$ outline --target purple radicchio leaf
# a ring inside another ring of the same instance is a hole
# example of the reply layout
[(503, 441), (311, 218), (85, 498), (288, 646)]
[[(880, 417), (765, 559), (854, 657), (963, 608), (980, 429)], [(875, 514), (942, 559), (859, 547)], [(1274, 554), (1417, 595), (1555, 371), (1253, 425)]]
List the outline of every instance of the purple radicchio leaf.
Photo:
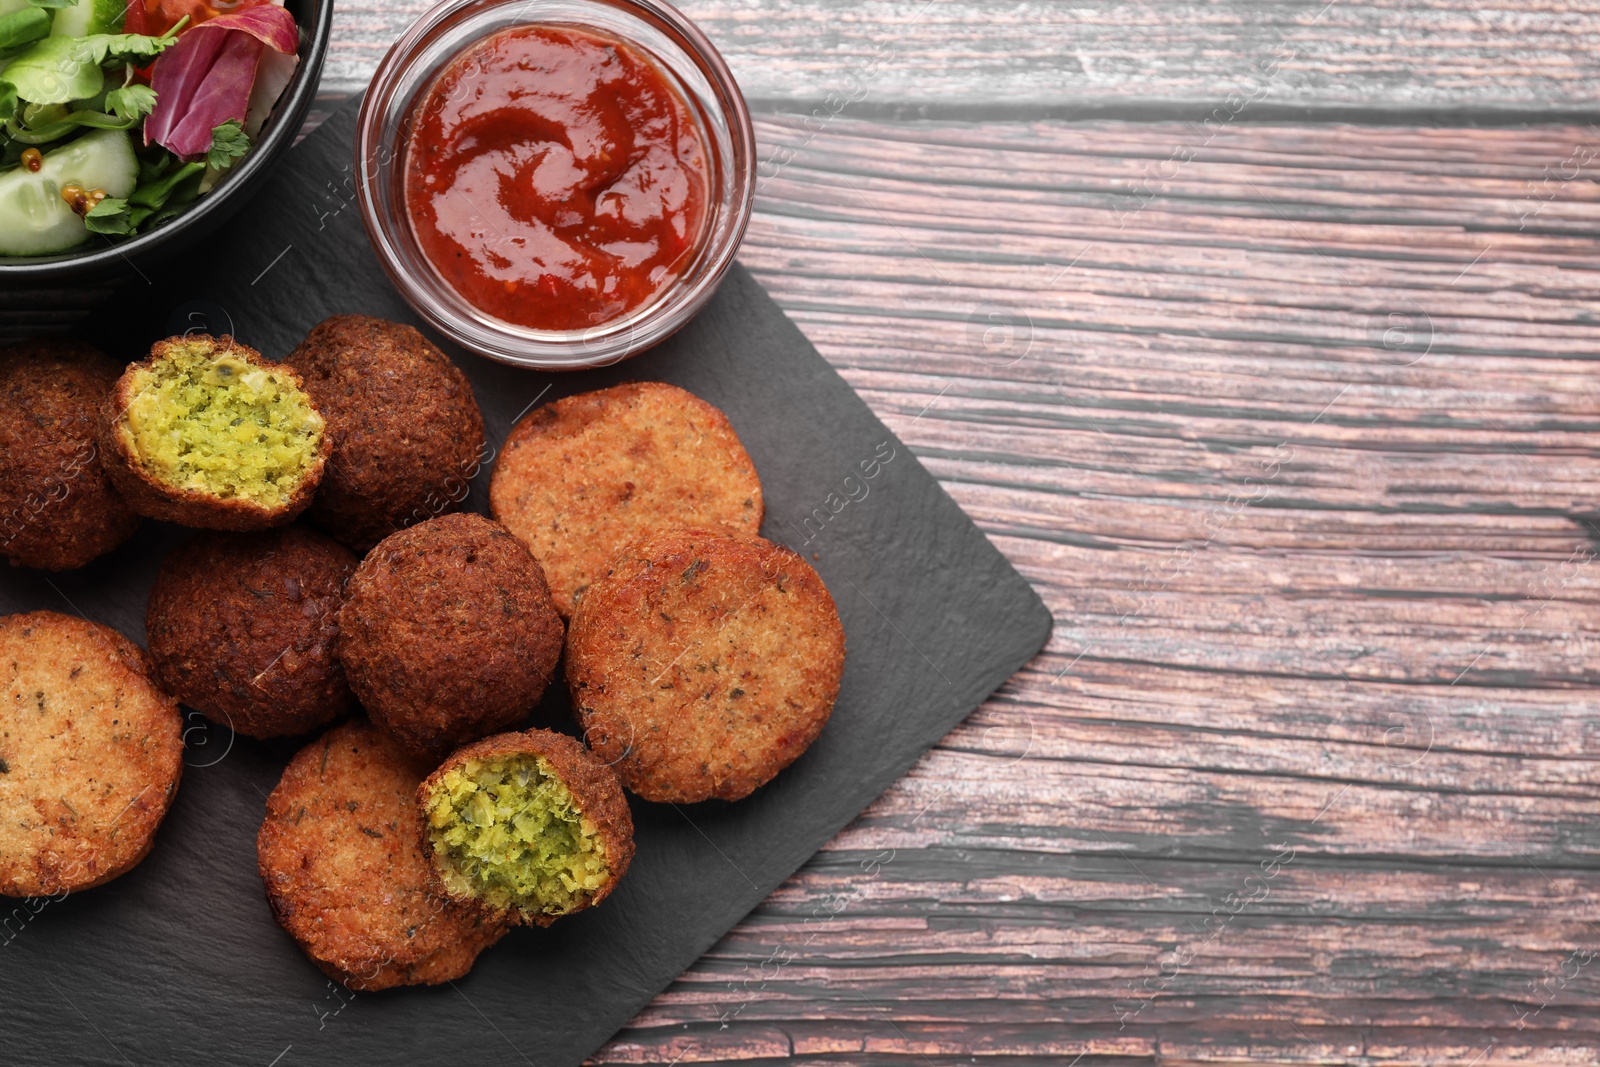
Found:
[(269, 2), (222, 15), (190, 28), (155, 61), (150, 82), (157, 95), (157, 105), (144, 124), (146, 144), (158, 143), (186, 161), (200, 157), (210, 148), (213, 129), (230, 121), (243, 122), (264, 48), (293, 55), (298, 43), (293, 17), (283, 8)]

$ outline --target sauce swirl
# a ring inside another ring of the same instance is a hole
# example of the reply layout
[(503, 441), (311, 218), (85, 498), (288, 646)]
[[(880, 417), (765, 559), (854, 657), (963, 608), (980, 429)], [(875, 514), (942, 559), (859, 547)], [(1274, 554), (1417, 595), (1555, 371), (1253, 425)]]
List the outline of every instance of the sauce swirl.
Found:
[(404, 196), (413, 231), (426, 258), (463, 299), (490, 316), (540, 330), (580, 330), (614, 320), (649, 302), (686, 269), (700, 240), (707, 211), (707, 154), (693, 116), (680, 93), (656, 62), (626, 42), (574, 27), (543, 25), (502, 29), (463, 51), (420, 96), (406, 145)]

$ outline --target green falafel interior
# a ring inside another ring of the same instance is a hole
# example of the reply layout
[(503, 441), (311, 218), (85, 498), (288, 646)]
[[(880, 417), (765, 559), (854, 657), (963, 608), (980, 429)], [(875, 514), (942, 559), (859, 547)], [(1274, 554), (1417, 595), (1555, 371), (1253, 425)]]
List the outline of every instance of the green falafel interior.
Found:
[(242, 499), (270, 508), (286, 504), (304, 481), (320, 451), (325, 421), (290, 375), (273, 367), (259, 366), (215, 346), (208, 339), (196, 339), (173, 345), (161, 359), (134, 372), (133, 389), (124, 417), (126, 439), (137, 461), (161, 483), (226, 499)]
[(442, 774), (423, 803), (429, 836), (439, 873), (451, 891), (476, 897), (492, 907), (548, 916), (564, 915), (588, 903), (611, 879), (611, 871), (599, 831), (576, 807), (571, 793), (545, 757), (528, 754), (469, 761)]

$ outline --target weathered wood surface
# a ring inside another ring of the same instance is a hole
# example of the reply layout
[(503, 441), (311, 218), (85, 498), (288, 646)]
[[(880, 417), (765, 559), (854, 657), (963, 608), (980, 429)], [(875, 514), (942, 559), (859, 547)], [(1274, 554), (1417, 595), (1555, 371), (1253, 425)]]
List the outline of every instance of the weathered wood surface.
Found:
[[(1600, 641), (1589, 635), (1600, 606), (1600, 397), (1593, 365), (1600, 286), (1600, 132), (1580, 125), (1511, 130), (1229, 125), (1203, 146), (1186, 123), (882, 124), (839, 119), (816, 131), (779, 119), (758, 124), (765, 159), (795, 156), (766, 181), (742, 260), (1040, 590), (1059, 621), (1049, 649), (600, 1053), (598, 1063), (753, 1061), (907, 1064), (1090, 1062), (1593, 1063), (1600, 1048)], [(1186, 144), (1194, 157), (1137, 182)]]
[[(1083, 0), (1071, 3), (1021, 0), (686, 0), (679, 6), (699, 22), (729, 61), (746, 94), (758, 108), (807, 106), (848, 97), (856, 114), (1050, 115), (1068, 118), (1103, 109), (1122, 114), (1178, 108), (1198, 119), (1237, 94), (1258, 114), (1278, 107), (1412, 112), (1453, 108), (1482, 113), (1594, 109), (1600, 102), (1600, 3), (1595, 0), (1170, 0)], [(350, 92), (363, 88), (389, 43), (436, 0), (339, 0), (326, 78), (331, 91)]]
[[(1600, 603), (1600, 399), (1593, 368), (1600, 289), (1600, 131), (1581, 122), (1512, 130), (1256, 124), (1280, 109), (1380, 118), (1431, 108), (1471, 116), (1572, 114), (1595, 108), (1600, 3), (1263, 2), (1078, 4), (764, 2), (685, 4), (724, 50), (758, 110), (813, 109), (833, 92), (853, 97), (838, 116), (760, 120), (763, 188), (742, 260), (1041, 591), (1059, 622), (1047, 651), (597, 1055), (597, 1063), (1318, 1063), (1593, 1064), (1600, 1056), (1600, 644), (1589, 632)], [(342, 3), (328, 88), (354, 89), (423, 1)], [(1075, 117), (1088, 113), (1202, 120), (1232, 94), (1257, 95), (1235, 115), (1191, 122), (869, 122), (862, 116)], [(1263, 82), (1257, 63), (1294, 48)]]

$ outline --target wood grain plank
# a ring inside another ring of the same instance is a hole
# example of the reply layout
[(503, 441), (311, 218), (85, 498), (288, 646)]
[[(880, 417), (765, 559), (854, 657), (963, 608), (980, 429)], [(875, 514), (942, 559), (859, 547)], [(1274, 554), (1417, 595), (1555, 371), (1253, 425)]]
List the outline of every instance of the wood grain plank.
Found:
[[(1182, 123), (889, 124), (842, 119), (819, 131), (773, 118), (758, 125), (764, 150), (795, 155), (766, 179), (743, 258), (821, 349), (1045, 596), (1059, 622), (1048, 650), (644, 1012), (595, 1062), (980, 1063), (1581, 1063), (1600, 1057), (1600, 690), (1600, 643), (1596, 642), (1600, 396), (1593, 387), (1600, 198), (1590, 177), (1600, 138), (1584, 125), (1509, 130), (1235, 125), (1139, 186), (1193, 131)], [(851, 514), (846, 508), (807, 547), (823, 553)]]
[[(1600, 104), (1595, 55), (1600, 54), (1600, 5), (1590, 0), (1526, 0), (1515, 5), (1491, 0), (1213, 0), (1087, 0), (1070, 4), (1025, 0), (880, 0), (864, 5), (841, 0), (689, 0), (679, 6), (702, 26), (724, 55), (755, 107), (865, 115), (1043, 115), (1070, 117), (1100, 111), (1151, 111), (1200, 119), (1222, 107), (1225, 117), (1302, 108), (1416, 112), (1447, 109), (1492, 113), (1559, 109), (1571, 115)], [(340, 0), (326, 75), (329, 89), (350, 93), (364, 86), (388, 45), (434, 0)]]

